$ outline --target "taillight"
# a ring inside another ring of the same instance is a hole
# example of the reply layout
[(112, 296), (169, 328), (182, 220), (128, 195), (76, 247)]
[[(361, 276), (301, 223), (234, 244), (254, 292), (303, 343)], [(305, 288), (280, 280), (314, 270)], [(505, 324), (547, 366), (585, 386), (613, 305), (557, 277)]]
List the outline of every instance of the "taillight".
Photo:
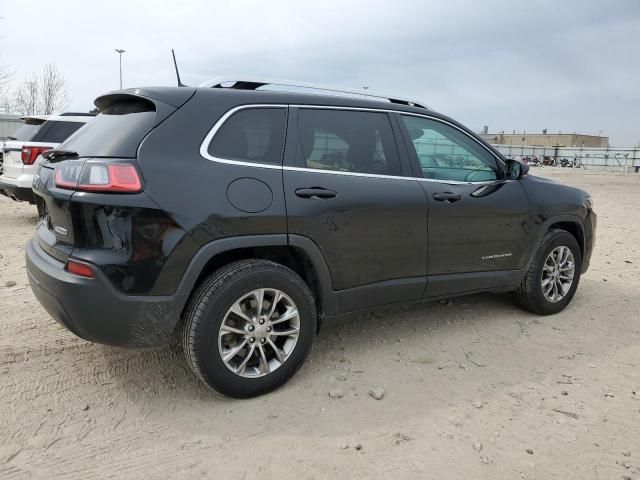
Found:
[(93, 278), (94, 276), (91, 266), (84, 263), (77, 262), (72, 260), (68, 260), (66, 266), (66, 270), (71, 273), (81, 276), (89, 278)]
[(21, 153), (21, 160), (24, 165), (33, 165), (37, 157), (51, 148), (51, 147), (26, 146), (25, 146), (23, 146)]
[(71, 161), (56, 166), (54, 178), (55, 185), (60, 188), (83, 191), (94, 192), (137, 193), (142, 190), (142, 183), (137, 169), (134, 165), (127, 163), (105, 163), (88, 161), (81, 164)]

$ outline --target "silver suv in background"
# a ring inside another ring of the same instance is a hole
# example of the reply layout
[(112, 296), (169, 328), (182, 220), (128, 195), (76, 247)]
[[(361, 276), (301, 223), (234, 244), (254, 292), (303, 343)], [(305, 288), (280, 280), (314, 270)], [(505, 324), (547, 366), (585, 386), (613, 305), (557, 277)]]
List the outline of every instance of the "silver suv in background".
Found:
[(34, 197), (31, 189), (33, 178), (42, 153), (56, 147), (93, 118), (94, 114), (86, 113), (66, 113), (59, 115), (39, 115), (23, 117), (23, 123), (13, 136), (8, 138), (1, 144), (0, 159), (0, 193), (16, 201), (28, 201), (34, 204)]

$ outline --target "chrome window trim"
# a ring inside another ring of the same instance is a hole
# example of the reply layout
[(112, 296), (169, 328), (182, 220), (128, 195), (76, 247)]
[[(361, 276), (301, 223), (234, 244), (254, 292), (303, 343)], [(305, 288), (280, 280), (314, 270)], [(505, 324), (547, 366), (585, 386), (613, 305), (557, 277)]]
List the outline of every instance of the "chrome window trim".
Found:
[(461, 181), (447, 180), (431, 179), (414, 177), (373, 174), (354, 172), (350, 172), (299, 167), (284, 166), (282, 170), (289, 171), (294, 171), (314, 173), (321, 173), (333, 175), (353, 176), (357, 177), (374, 178), (396, 180), (419, 181), (448, 184), (475, 184), (479, 185), (486, 184), (492, 184), (499, 180), (471, 182)]
[(232, 115), (241, 110), (252, 108), (283, 108), (287, 109), (289, 105), (283, 104), (252, 104), (237, 106), (226, 112), (214, 125), (204, 139), (200, 147), (200, 155), (208, 160), (220, 163), (245, 166), (282, 170), (282, 165), (275, 165), (239, 160), (227, 159), (213, 156), (208, 153), (208, 148), (214, 136), (222, 126)]
[(422, 114), (389, 109), (360, 107), (290, 104), (247, 104), (234, 107), (225, 113), (214, 125), (204, 139), (200, 147), (200, 155), (208, 160), (220, 163), (244, 166), (293, 171), (373, 178), (404, 180), (411, 180), (456, 185), (456, 184), (477, 185), (491, 184), (502, 180), (498, 179), (487, 181), (463, 181), (445, 180), (408, 176), (397, 176), (352, 172), (347, 172), (336, 170), (327, 170), (267, 164), (220, 158), (209, 155), (208, 146), (217, 132), (229, 117), (241, 110), (255, 108), (286, 108), (343, 110), (354, 111), (366, 111), (422, 117), (446, 124), (465, 134), (484, 149), (493, 157), (504, 166), (504, 162), (487, 147), (467, 132), (454, 124), (445, 120), (426, 114)]

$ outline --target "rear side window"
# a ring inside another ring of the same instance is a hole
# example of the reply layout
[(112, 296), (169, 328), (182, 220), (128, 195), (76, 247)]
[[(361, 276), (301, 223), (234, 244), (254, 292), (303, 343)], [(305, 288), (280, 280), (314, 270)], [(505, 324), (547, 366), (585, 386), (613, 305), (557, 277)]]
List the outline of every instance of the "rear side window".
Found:
[(31, 140), (35, 142), (62, 143), (63, 142), (85, 124), (81, 122), (55, 121), (50, 120), (45, 122), (43, 126), (36, 133)]
[(38, 132), (45, 120), (38, 121), (31, 120), (22, 124), (11, 137), (17, 140), (21, 140), (26, 141), (32, 140), (33, 136)]
[(110, 105), (78, 131), (59, 147), (61, 149), (75, 151), (81, 156), (136, 158), (138, 145), (153, 128), (156, 112), (155, 105), (150, 101), (140, 98), (133, 97), (120, 99)]
[(387, 113), (340, 110), (300, 109), (298, 117), (298, 135), (300, 143), (298, 151), (299, 163), (305, 167), (314, 169), (398, 176), (402, 174), (393, 133)]
[(282, 161), (286, 123), (286, 108), (250, 108), (241, 110), (231, 115), (215, 134), (206, 152), (213, 157), (227, 159), (275, 165), (280, 165)]

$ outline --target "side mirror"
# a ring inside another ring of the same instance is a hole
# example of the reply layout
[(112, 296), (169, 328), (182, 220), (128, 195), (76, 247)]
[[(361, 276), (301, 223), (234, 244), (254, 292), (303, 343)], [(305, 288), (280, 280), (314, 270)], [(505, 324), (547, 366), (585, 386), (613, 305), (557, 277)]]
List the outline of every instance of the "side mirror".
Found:
[(522, 162), (514, 159), (506, 159), (506, 178), (516, 180), (520, 179), (528, 174), (530, 168), (528, 164)]

